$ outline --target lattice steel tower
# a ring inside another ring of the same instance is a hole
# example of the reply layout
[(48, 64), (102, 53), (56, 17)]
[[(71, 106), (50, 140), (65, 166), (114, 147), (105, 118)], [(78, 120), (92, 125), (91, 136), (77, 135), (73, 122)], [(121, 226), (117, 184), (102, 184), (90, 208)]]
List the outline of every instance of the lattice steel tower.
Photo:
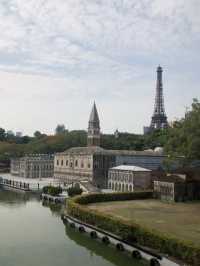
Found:
[(157, 72), (157, 76), (156, 93), (155, 100), (154, 111), (151, 122), (150, 128), (151, 130), (156, 129), (160, 129), (168, 127), (167, 117), (165, 113), (164, 104), (163, 90), (162, 77), (162, 73), (163, 71), (161, 67), (159, 66), (158, 65)]

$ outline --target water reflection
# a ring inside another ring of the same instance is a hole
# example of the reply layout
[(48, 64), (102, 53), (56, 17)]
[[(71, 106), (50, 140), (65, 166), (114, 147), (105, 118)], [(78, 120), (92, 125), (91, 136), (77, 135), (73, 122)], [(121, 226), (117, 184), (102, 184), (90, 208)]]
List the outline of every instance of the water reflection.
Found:
[(59, 216), (61, 215), (63, 208), (64, 210), (64, 206), (61, 204), (50, 203), (46, 201), (42, 201), (42, 206), (45, 207), (49, 208), (51, 211), (53, 216), (61, 217)]
[(89, 235), (80, 233), (81, 232), (76, 231), (72, 228), (71, 228), (67, 225), (65, 225), (65, 232), (68, 238), (72, 240), (78, 245), (86, 248), (90, 253), (90, 254), (92, 258), (95, 254), (105, 259), (113, 264), (117, 266), (123, 266), (121, 265), (131, 266), (135, 265), (136, 266), (141, 266), (148, 265), (146, 261), (141, 261), (133, 259), (133, 258), (126, 253), (123, 253), (118, 251), (113, 247), (106, 246), (104, 245), (99, 241), (90, 238)]
[(134, 266), (141, 266), (146, 264), (136, 261), (122, 253), (118, 253), (114, 248), (108, 247), (97, 241), (91, 239), (88, 235), (80, 233), (62, 224), (60, 216), (63, 206), (40, 201), (39, 196), (27, 193), (17, 193), (10, 191), (0, 190), (0, 226), (1, 230), (0, 253), (0, 266), (56, 266), (72, 266), (70, 265), (79, 266)]
[(0, 205), (12, 207), (19, 207), (25, 205), (28, 201), (32, 200), (39, 201), (39, 196), (31, 193), (18, 192), (1, 189), (0, 190)]

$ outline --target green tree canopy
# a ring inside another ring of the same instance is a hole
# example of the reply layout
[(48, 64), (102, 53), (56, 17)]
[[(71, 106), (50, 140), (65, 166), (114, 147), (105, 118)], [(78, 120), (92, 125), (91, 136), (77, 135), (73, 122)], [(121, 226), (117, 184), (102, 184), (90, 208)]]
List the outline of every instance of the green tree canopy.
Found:
[(189, 160), (200, 159), (200, 103), (197, 99), (193, 99), (193, 103), (192, 104), (191, 109), (187, 110), (185, 114), (185, 117), (179, 121), (175, 122), (173, 128), (170, 129), (167, 144), (166, 142), (165, 149), (166, 151), (173, 156), (181, 155), (185, 157), (186, 160)]

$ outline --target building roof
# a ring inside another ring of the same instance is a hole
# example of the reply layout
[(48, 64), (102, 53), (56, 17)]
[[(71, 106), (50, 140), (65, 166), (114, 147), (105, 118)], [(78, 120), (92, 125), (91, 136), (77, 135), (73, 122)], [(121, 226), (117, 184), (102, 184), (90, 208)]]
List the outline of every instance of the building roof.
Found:
[(120, 165), (115, 167), (109, 168), (112, 170), (118, 170), (127, 171), (142, 172), (151, 172), (151, 170), (137, 166), (131, 165)]
[(65, 151), (57, 154), (65, 155), (66, 154), (85, 154), (89, 155), (96, 154), (108, 155), (115, 156), (154, 156), (159, 157), (157, 156), (164, 157), (160, 153), (152, 150), (139, 151), (131, 150), (108, 150), (98, 146), (88, 146), (84, 147), (75, 147), (68, 149)]
[(89, 121), (90, 122), (94, 122), (99, 123), (99, 118), (96, 106), (95, 102), (94, 102), (90, 116)]
[(155, 178), (155, 181), (170, 183), (182, 183), (186, 182), (186, 178), (182, 177), (184, 176), (176, 175), (167, 175), (169, 176), (162, 177), (156, 180)]
[(78, 155), (77, 154), (87, 155), (94, 154), (106, 154), (107, 152), (108, 151), (98, 146), (89, 146), (87, 147), (74, 147), (67, 150), (59, 154), (74, 154)]

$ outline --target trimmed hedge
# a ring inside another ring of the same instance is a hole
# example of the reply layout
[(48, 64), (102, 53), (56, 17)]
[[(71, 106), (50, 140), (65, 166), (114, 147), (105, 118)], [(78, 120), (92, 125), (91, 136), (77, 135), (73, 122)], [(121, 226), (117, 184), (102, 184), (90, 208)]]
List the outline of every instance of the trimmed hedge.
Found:
[(157, 231), (145, 228), (145, 227), (133, 222), (125, 221), (117, 217), (112, 216), (98, 211), (87, 208), (87, 204), (92, 203), (98, 202), (128, 200), (141, 199), (145, 199), (152, 198), (152, 192), (135, 192), (133, 193), (116, 193), (102, 194), (98, 193), (75, 197), (75, 198), (68, 200), (68, 208), (67, 210), (70, 215), (79, 219), (89, 224), (94, 225), (102, 229), (113, 233), (121, 237), (125, 240), (145, 246), (152, 248), (158, 251), (169, 255), (195, 266), (200, 265), (200, 247), (195, 246), (194, 244), (188, 241), (183, 241), (167, 234), (161, 233)]
[(60, 186), (56, 187), (52, 186), (44, 186), (43, 188), (43, 192), (44, 194), (48, 194), (52, 196), (56, 196), (60, 194), (61, 192), (62, 194), (62, 188)]

